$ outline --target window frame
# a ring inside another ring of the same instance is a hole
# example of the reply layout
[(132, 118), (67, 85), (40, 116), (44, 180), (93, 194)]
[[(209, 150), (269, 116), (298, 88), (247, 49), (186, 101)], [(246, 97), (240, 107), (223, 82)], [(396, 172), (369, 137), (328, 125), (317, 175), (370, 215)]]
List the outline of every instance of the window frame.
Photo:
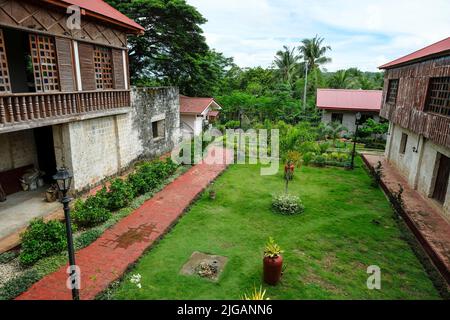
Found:
[[(399, 88), (400, 80), (398, 79), (390, 79), (388, 83), (388, 87), (385, 102), (386, 104), (395, 105), (396, 105), (398, 97)], [(394, 96), (392, 94), (393, 86), (391, 86), (395, 83), (397, 84), (395, 90), (396, 90), (395, 95), (393, 99), (390, 99)]]
[(93, 52), (94, 71), (95, 81), (96, 90), (115, 90), (114, 71), (114, 66), (112, 49), (108, 47), (99, 45), (94, 45)]
[[(334, 112), (332, 112), (331, 115), (331, 122), (334, 123), (332, 122), (337, 122), (341, 124), (343, 124), (344, 113)], [(338, 115), (338, 118), (341, 120), (335, 121), (337, 120), (333, 120), (333, 116), (335, 115)]]
[[(443, 77), (433, 77), (429, 78), (427, 92), (424, 107), (424, 111), (430, 113), (445, 117), (450, 117), (450, 76)], [(443, 82), (437, 83), (437, 85), (447, 86), (448, 89), (445, 91), (439, 89), (435, 89), (433, 81), (438, 81), (443, 78)], [(437, 100), (443, 100), (444, 102), (442, 105), (432, 104), (431, 103), (432, 100), (436, 101)], [(437, 96), (432, 96), (432, 93), (435, 91), (439, 92)], [(443, 97), (439, 96), (442, 95)]]
[[(161, 120), (156, 120), (151, 122), (152, 130), (152, 140), (156, 141), (165, 139), (166, 137), (166, 126), (165, 119), (159, 119)], [(155, 137), (155, 130), (157, 135)], [(160, 127), (161, 125), (162, 127), (162, 128)], [(155, 127), (156, 125), (156, 129)]]
[(401, 155), (405, 155), (406, 153), (407, 146), (409, 137), (407, 133), (402, 132), (401, 140), (400, 143), (400, 147), (399, 154)]

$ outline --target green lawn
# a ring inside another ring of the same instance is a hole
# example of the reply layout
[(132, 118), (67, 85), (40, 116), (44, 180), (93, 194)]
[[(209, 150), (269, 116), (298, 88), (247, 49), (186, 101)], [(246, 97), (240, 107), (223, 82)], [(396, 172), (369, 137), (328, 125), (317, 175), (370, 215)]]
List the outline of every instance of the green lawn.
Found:
[[(305, 213), (297, 216), (279, 216), (270, 210), (272, 194), (283, 191), (284, 183), (281, 172), (275, 176), (260, 176), (259, 167), (250, 165), (233, 165), (216, 181), (214, 188), (217, 192), (217, 199), (213, 201), (205, 194), (196, 203), (189, 212), (163, 240), (141, 259), (137, 265), (108, 296), (113, 299), (240, 299), (243, 293), (260, 286), (262, 274), (262, 252), (268, 237), (272, 235), (285, 251), (284, 256), (286, 269), (281, 283), (277, 287), (264, 286), (270, 299), (439, 299), (439, 295), (409, 245), (403, 238), (389, 205), (382, 192), (372, 187), (367, 173), (361, 167), (353, 172), (335, 168), (317, 168), (305, 167), (298, 171), (289, 192), (300, 195), (306, 207)], [(227, 256), (229, 261), (218, 283), (213, 283), (201, 278), (180, 275), (179, 271), (194, 251)], [(378, 291), (368, 290), (366, 286), (367, 275), (366, 270), (369, 265), (379, 265), (382, 272), (382, 289)], [(142, 275), (142, 289), (138, 289), (130, 280), (131, 275), (137, 273)]]

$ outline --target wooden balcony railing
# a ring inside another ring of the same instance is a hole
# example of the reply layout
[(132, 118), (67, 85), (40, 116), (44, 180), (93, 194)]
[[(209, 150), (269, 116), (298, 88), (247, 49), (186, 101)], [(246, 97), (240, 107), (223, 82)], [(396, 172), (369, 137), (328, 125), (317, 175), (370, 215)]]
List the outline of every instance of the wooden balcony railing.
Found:
[(0, 95), (0, 124), (17, 124), (33, 120), (42, 120), (79, 115), (130, 107), (130, 92), (127, 90), (112, 90), (108, 91), (92, 91), (45, 93), (32, 93), (4, 94)]

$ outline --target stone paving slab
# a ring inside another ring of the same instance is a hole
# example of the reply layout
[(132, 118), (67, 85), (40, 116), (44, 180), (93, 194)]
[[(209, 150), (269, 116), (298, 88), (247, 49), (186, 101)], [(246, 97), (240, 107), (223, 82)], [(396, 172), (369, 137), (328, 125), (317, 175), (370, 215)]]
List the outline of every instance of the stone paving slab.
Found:
[[(81, 270), (81, 285), (80, 296), (82, 300), (92, 300), (113, 282), (121, 277), (130, 265), (137, 261), (144, 252), (157, 240), (166, 234), (200, 193), (227, 168), (227, 164), (210, 164), (202, 163), (194, 166), (188, 171), (174, 181), (132, 213), (102, 235), (102, 236), (89, 246), (76, 253), (76, 262)], [(71, 292), (66, 286), (68, 264), (54, 273), (48, 275), (36, 283), (27, 291), (18, 297), (17, 300), (71, 300)]]
[(409, 186), (406, 179), (397, 171), (395, 167), (388, 163), (383, 156), (364, 154), (362, 156), (364, 161), (371, 170), (381, 161), (383, 168), (382, 186), (386, 193), (398, 192), (400, 183), (404, 189), (403, 198), (405, 203), (402, 214), (406, 222), (447, 282), (450, 286), (450, 225), (449, 221), (445, 219), (442, 212), (431, 201)]

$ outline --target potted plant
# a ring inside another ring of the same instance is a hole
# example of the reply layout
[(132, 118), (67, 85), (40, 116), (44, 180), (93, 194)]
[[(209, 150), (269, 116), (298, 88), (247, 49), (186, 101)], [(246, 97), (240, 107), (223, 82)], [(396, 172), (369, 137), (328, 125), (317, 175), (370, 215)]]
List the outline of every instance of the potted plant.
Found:
[(276, 244), (274, 240), (271, 236), (266, 246), (264, 252), (263, 266), (264, 280), (267, 284), (272, 285), (276, 285), (280, 280), (282, 272), (283, 259), (281, 255), (282, 251), (278, 244)]

